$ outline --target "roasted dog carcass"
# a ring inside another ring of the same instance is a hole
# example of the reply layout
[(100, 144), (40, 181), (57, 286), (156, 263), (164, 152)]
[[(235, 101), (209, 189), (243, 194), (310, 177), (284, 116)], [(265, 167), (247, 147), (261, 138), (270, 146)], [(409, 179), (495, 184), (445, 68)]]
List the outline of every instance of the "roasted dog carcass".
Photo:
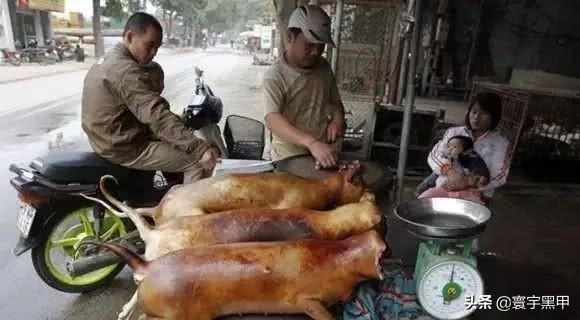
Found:
[(164, 197), (156, 207), (136, 210), (141, 214), (153, 217), (157, 223), (164, 223), (176, 217), (188, 215), (196, 215), (242, 208), (269, 208), (273, 209), (294, 208), (304, 208), (322, 210), (330, 209), (340, 205), (366, 200), (374, 200), (374, 196), (362, 186), (358, 186), (351, 183), (352, 174), (347, 170), (341, 173), (335, 173), (322, 180), (307, 180), (289, 174), (277, 173), (236, 174), (207, 178), (191, 184), (174, 186)]
[(329, 320), (334, 319), (325, 307), (350, 297), (356, 284), (363, 280), (381, 278), (379, 258), (386, 245), (374, 230), (341, 241), (327, 240), (303, 240), (279, 242), (240, 243), (208, 246), (171, 252), (149, 263), (127, 249), (115, 244), (102, 244), (125, 259), (134, 271), (134, 278), (139, 284), (138, 302), (147, 316), (162, 319), (184, 320), (188, 319), (209, 320), (224, 315), (254, 313), (285, 314), (305, 313), (317, 320)]

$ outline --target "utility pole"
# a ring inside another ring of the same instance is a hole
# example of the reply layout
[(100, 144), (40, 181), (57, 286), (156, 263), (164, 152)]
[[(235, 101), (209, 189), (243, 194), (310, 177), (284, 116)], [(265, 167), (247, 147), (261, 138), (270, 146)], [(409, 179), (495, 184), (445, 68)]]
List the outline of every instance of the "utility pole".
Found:
[(93, 16), (92, 21), (93, 25), (94, 47), (94, 54), (97, 59), (104, 55), (104, 43), (102, 33), (101, 18), (102, 12), (100, 4), (101, 0), (93, 0)]

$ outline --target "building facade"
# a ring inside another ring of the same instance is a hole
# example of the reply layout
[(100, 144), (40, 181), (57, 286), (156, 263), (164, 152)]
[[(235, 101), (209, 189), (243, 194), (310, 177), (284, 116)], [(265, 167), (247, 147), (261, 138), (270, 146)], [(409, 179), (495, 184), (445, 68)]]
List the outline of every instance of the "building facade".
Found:
[(0, 0), (0, 48), (5, 48), (14, 49), (14, 39), (11, 22), (10, 16), (10, 12), (9, 1), (11, 0)]
[(36, 41), (40, 46), (45, 45), (45, 41), (51, 37), (52, 31), (50, 21), (50, 12), (64, 12), (65, 6), (65, 0), (0, 0), (0, 47), (13, 49), (20, 46), (25, 47), (31, 42)]

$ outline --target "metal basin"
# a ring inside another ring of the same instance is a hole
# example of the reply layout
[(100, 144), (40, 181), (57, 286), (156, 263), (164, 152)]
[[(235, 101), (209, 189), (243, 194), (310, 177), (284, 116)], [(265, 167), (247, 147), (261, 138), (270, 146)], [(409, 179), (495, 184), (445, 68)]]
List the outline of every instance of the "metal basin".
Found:
[(491, 218), (491, 212), (489, 208), (477, 203), (465, 200), (449, 198), (422, 198), (403, 203), (396, 207), (394, 211), (396, 216), (407, 224), (411, 232), (427, 237), (450, 238), (460, 238), (472, 236), (481, 232), (485, 227), (486, 222)]

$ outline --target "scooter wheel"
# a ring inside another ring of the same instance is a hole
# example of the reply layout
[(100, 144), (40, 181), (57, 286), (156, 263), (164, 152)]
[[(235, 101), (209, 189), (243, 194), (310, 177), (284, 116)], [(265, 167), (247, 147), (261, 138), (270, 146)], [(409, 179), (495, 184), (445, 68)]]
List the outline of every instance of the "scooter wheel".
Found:
[[(114, 264), (78, 277), (71, 277), (66, 270), (66, 263), (78, 258), (76, 252), (79, 245), (84, 238), (94, 236), (94, 224), (88, 219), (92, 213), (92, 207), (83, 207), (61, 215), (57, 218), (52, 220), (46, 228), (47, 232), (41, 237), (38, 245), (32, 249), (31, 255), (34, 268), (40, 278), (51, 287), (62, 292), (79, 293), (91, 291), (104, 286), (113, 280), (124, 267), (123, 263)], [(108, 241), (126, 234), (125, 224), (121, 219), (106, 211), (100, 235), (108, 235), (102, 241)]]

